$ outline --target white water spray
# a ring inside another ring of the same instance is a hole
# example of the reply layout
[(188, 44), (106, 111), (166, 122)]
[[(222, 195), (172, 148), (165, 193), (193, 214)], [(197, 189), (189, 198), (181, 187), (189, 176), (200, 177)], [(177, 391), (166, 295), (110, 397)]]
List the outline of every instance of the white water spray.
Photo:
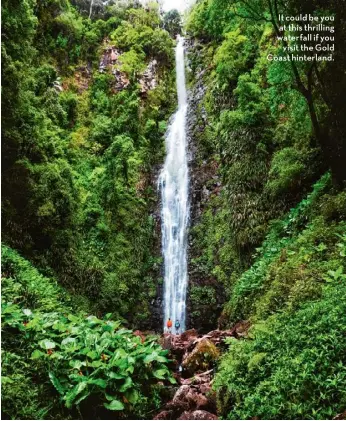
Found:
[(186, 129), (187, 97), (185, 79), (184, 44), (184, 39), (180, 37), (177, 44), (175, 56), (176, 60), (176, 72), (178, 99), (178, 109), (174, 115), (166, 137), (166, 148), (167, 154), (164, 166), (159, 177), (159, 186), (161, 191), (162, 203), (161, 215), (162, 219), (162, 247), (164, 259), (164, 327), (169, 317), (171, 318), (174, 326), (175, 321), (179, 320), (181, 326), (180, 331), (185, 331), (186, 305), (186, 293), (188, 280), (187, 269), (187, 231), (189, 216), (188, 185), (189, 183), (186, 144)]

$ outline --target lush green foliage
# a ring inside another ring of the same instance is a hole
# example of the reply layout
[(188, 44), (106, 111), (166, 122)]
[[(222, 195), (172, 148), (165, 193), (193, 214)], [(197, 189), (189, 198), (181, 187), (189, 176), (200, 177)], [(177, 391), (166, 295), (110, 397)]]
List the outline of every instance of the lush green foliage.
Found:
[(46, 277), (42, 276), (29, 262), (21, 257), (13, 250), (6, 246), (2, 246), (2, 297), (5, 302), (13, 302), (17, 305), (34, 310), (38, 308), (42, 311), (65, 311), (69, 304), (69, 299), (66, 295), (65, 291), (59, 287), (56, 281), (54, 282)]
[(41, 419), (72, 418), (60, 407), (58, 397), (48, 382), (48, 377), (42, 381), (37, 376), (37, 367), (33, 367), (30, 357), (30, 350), (36, 345), (28, 340), (28, 336), (25, 331), (25, 325), (32, 316), (33, 312), (65, 312), (70, 311), (70, 304), (65, 292), (56, 283), (43, 276), (27, 261), (21, 257), (14, 251), (7, 247), (2, 246), (2, 310), (3, 314), (2, 331), (2, 413), (14, 419)]
[[(152, 336), (138, 337), (128, 327), (152, 328), (151, 305), (161, 284), (157, 224), (153, 214), (157, 202), (152, 177), (163, 157), (163, 137), (175, 105), (173, 46), (182, 21), (176, 10), (160, 16), (158, 3), (150, 2), (143, 8), (137, 1), (88, 2), (84, 0), (4, 0), (2, 4), (3, 196), (3, 279), (2, 298), (3, 318), (2, 385), (4, 414), (12, 419), (149, 418), (160, 406), (162, 387), (175, 382), (169, 373), (167, 356)], [(342, 1), (199, 0), (186, 18), (187, 33), (193, 40), (189, 49), (190, 86), (196, 93), (191, 134), (196, 147), (194, 183), (200, 188), (198, 223), (190, 230), (189, 319), (196, 328), (213, 329), (218, 325), (228, 327), (247, 318), (252, 325), (248, 338), (230, 342), (214, 382), (220, 415), (225, 418), (310, 419), (331, 418), (345, 408), (346, 249), (345, 138), (345, 22)], [(267, 61), (267, 54), (284, 54), (277, 39), (277, 13), (336, 14), (335, 62), (313, 65)]]
[[(256, 1), (248, 2), (226, 2), (215, 0), (205, 0), (197, 3), (187, 21), (187, 32), (200, 40), (190, 52), (189, 58), (192, 71), (199, 75), (198, 86), (205, 85), (206, 92), (197, 111), (200, 122), (196, 127), (194, 136), (198, 145), (198, 160), (205, 172), (210, 165), (217, 169), (210, 175), (218, 178), (223, 186), (214, 194), (214, 186), (204, 185), (212, 192), (205, 206), (199, 224), (193, 231), (194, 254), (191, 269), (198, 278), (212, 277), (215, 284), (223, 284), (227, 295), (231, 296), (234, 281), (247, 269), (253, 260), (253, 253), (265, 238), (272, 220), (281, 218), (307, 194), (313, 184), (327, 169), (328, 157), (314, 130), (307, 100), (299, 90), (290, 63), (272, 62), (267, 60), (268, 53), (277, 54), (280, 47), (276, 42), (273, 23), (261, 18), (267, 6)], [(314, 106), (321, 123), (333, 117), (324, 104), (323, 93), (316, 87), (314, 94)], [(340, 166), (337, 162), (344, 152), (339, 148), (340, 154), (329, 165), (333, 170), (333, 178), (336, 179)], [(258, 16), (253, 16), (254, 10), (258, 11)], [(298, 70), (302, 76), (305, 68)], [(249, 13), (252, 3), (255, 9)], [(289, 2), (288, 7), (297, 7)]]
[(232, 291), (232, 297), (226, 308), (227, 318), (233, 320), (250, 317), (254, 324), (250, 331), (250, 339), (230, 344), (230, 349), (221, 363), (215, 386), (218, 392), (219, 408), (225, 417), (231, 419), (244, 419), (253, 416), (271, 419), (329, 419), (344, 409), (346, 395), (345, 384), (345, 339), (342, 333), (346, 325), (345, 312), (346, 292), (345, 255), (346, 240), (345, 211), (345, 192), (334, 195), (324, 193), (330, 185), (328, 174), (316, 185), (312, 194), (289, 213), (288, 217), (274, 225), (258, 253), (255, 263), (237, 281)]
[[(333, 109), (341, 104), (336, 93), (340, 87), (336, 81), (346, 56), (338, 45), (338, 63), (334, 65), (316, 66), (309, 77), (307, 66), (267, 61), (267, 54), (282, 54), (281, 47), (276, 39), (276, 15), (269, 7), (276, 4), (279, 12), (288, 15), (303, 13), (327, 14), (332, 11), (339, 15), (338, 26), (346, 28), (340, 5), (318, 2), (237, 1), (201, 0), (194, 7), (187, 20), (187, 31), (195, 39), (189, 55), (192, 70), (191, 83), (199, 96), (201, 85), (206, 90), (198, 107), (193, 136), (197, 149), (197, 162), (200, 171), (211, 175), (200, 187), (202, 191), (202, 213), (191, 233), (191, 271), (194, 284), (190, 289), (191, 309), (196, 326), (209, 327), (208, 307), (203, 307), (203, 297), (215, 297), (222, 284), (226, 303), (218, 323), (228, 328), (241, 320), (249, 320), (252, 325), (248, 339), (232, 342), (221, 362), (214, 386), (217, 395), (220, 414), (224, 419), (325, 419), (343, 411), (345, 406), (345, 339), (342, 333), (346, 327), (345, 311), (346, 285), (345, 241), (346, 199), (340, 160), (346, 150), (344, 146), (338, 146), (345, 134), (342, 120)], [(331, 94), (329, 101), (324, 94), (323, 84), (328, 84)], [(334, 123), (340, 130), (334, 139)], [(198, 315), (199, 307), (203, 309), (203, 315)]]
[[(315, 187), (313, 192), (288, 214), (286, 218), (274, 224), (262, 246), (257, 249), (256, 261), (248, 271), (244, 272), (234, 285), (232, 291), (232, 296), (225, 310), (232, 321), (251, 316), (254, 319), (262, 319), (280, 310), (286, 305), (290, 308), (297, 308), (299, 304), (309, 299), (317, 299), (320, 295), (322, 286), (329, 278), (330, 272), (340, 270), (340, 280), (346, 281), (343, 274), (344, 257), (341, 249), (345, 246), (345, 222), (339, 220), (345, 218), (346, 200), (344, 192), (334, 197), (330, 195), (322, 195), (331, 182), (327, 174)], [(334, 217), (338, 215), (339, 221), (331, 221), (328, 215), (330, 211), (330, 204), (328, 213), (324, 213), (326, 198), (334, 201)]]
[[(167, 367), (168, 360), (165, 351), (155, 342), (157, 338), (148, 336), (145, 340), (128, 329), (121, 328), (121, 323), (111, 319), (112, 314), (108, 314), (102, 319), (81, 313), (72, 313), (69, 304), (61, 302), (63, 291), (55, 284), (41, 275), (26, 261), (9, 248), (3, 247), (3, 268), (4, 274), (2, 303), (3, 359), (2, 381), (3, 385), (3, 411), (13, 417), (39, 419), (49, 411), (50, 416), (65, 414), (73, 417), (76, 408), (80, 414), (97, 418), (108, 417), (107, 411), (120, 411), (120, 417), (138, 417), (143, 418), (160, 404), (160, 388), (159, 381), (168, 381), (175, 383)], [(60, 400), (67, 409), (73, 409), (69, 413), (59, 404)], [(45, 390), (46, 401), (39, 395)], [(23, 406), (21, 399), (29, 403)], [(19, 402), (14, 408), (13, 401)]]
[[(206, 128), (202, 136), (198, 125), (195, 136), (199, 146), (199, 161), (217, 169), (211, 174), (222, 182), (222, 188), (210, 196), (198, 226), (194, 228), (193, 243), (196, 250), (192, 264), (192, 271), (197, 272), (196, 278), (212, 278), (214, 285), (222, 284), (227, 296), (231, 295), (234, 281), (251, 263), (253, 253), (265, 237), (271, 220), (281, 217), (300, 200), (323, 169), (320, 159), (320, 150), (311, 146), (312, 128), (304, 98), (295, 90), (290, 67), (282, 68), (266, 60), (267, 53), (273, 52), (273, 31), (269, 25), (233, 17), (224, 22), (224, 33), (221, 43), (219, 32), (200, 33), (202, 22), (196, 21), (195, 13), (207, 6), (205, 1), (197, 5), (188, 22), (188, 30), (208, 42), (191, 51), (189, 58), (192, 69), (196, 73), (207, 67), (201, 81), (207, 88), (199, 110), (200, 115), (207, 114)], [(203, 11), (209, 15), (203, 21), (203, 26), (210, 19), (216, 19), (212, 12)], [(208, 2), (209, 7), (216, 7), (219, 2)], [(214, 191), (213, 185), (205, 187)]]
[(269, 317), (266, 321), (253, 327), (250, 334), (251, 340), (230, 343), (230, 350), (224, 357), (221, 363), (214, 387), (218, 390), (219, 407), (225, 419), (247, 419), (251, 417), (262, 419), (328, 419), (343, 411), (346, 402), (345, 337), (343, 333), (346, 323), (346, 294), (345, 281), (335, 280), (329, 285), (324, 287), (320, 300), (306, 304), (298, 310), (294, 309), (279, 315)]
[[(43, 419), (110, 418), (115, 410), (120, 418), (144, 418), (160, 404), (160, 381), (171, 380), (167, 367), (165, 354), (152, 337), (143, 342), (128, 330), (120, 328), (120, 323), (101, 316), (110, 312), (126, 326), (151, 328), (150, 304), (159, 280), (159, 261), (154, 220), (151, 215), (156, 204), (156, 193), (152, 186), (152, 170), (163, 157), (166, 122), (175, 106), (173, 51), (174, 43), (164, 26), (154, 2), (145, 9), (133, 2), (86, 5), (80, 1), (37, 1), (2, 2), (2, 28), (4, 44), (2, 49), (3, 113), (3, 239), (8, 246), (3, 249), (3, 412), (12, 419)], [(152, 81), (150, 87), (143, 86), (144, 72)], [(116, 61), (109, 53), (110, 47), (118, 52)], [(19, 251), (28, 261), (18, 256), (14, 249)], [(96, 313), (99, 317), (86, 318), (91, 313)]]
[[(150, 299), (155, 296), (158, 271), (154, 220), (151, 216), (157, 197), (151, 183), (151, 169), (162, 159), (166, 121), (175, 106), (173, 51), (174, 43), (167, 31), (159, 28), (161, 19), (154, 3), (149, 8), (133, 7), (131, 2), (115, 8), (110, 4), (102, 19), (91, 20), (81, 14), (68, 2), (50, 2), (48, 6), (39, 0), (36, 5), (32, 2), (3, 3), (4, 60), (3, 75), (3, 149), (5, 165), (3, 199), (4, 224), (3, 237), (6, 243), (22, 252), (47, 274), (54, 275), (72, 294), (87, 298), (93, 311), (115, 311), (118, 317), (125, 317), (130, 321), (150, 326)], [(148, 65), (154, 61), (153, 88), (144, 90), (139, 82)], [(119, 50), (118, 60), (104, 69), (99, 67), (99, 62), (106, 59), (109, 45)]]

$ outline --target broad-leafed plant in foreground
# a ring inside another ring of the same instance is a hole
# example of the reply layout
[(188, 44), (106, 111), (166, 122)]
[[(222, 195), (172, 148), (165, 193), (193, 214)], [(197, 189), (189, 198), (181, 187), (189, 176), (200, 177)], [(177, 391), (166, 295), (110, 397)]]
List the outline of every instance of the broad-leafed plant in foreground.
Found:
[(133, 334), (131, 330), (120, 327), (120, 322), (110, 320), (111, 313), (102, 320), (94, 316), (77, 316), (70, 314), (63, 315), (57, 312), (33, 314), (30, 309), (22, 309), (15, 304), (7, 303), (3, 305), (3, 328), (19, 329), (24, 337), (30, 341), (31, 361), (39, 369), (45, 371), (51, 382), (61, 397), (62, 401), (67, 408), (77, 406), (87, 399), (92, 399), (93, 405), (102, 406), (109, 410), (120, 411), (138, 416), (144, 415), (145, 409), (153, 403), (147, 403), (147, 399), (158, 393), (162, 381), (176, 382), (167, 367), (168, 360), (166, 356), (168, 351), (163, 350), (155, 341), (155, 337), (142, 338)]

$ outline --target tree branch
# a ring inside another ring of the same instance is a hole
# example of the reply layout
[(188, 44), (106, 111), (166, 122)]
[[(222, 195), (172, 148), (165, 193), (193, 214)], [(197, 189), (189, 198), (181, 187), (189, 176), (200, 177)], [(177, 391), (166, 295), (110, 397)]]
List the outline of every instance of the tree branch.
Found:
[(274, 0), (274, 8), (276, 16), (277, 21), (280, 26), (279, 13), (278, 8), (278, 4), (277, 0)]
[(320, 73), (316, 62), (314, 62), (314, 69), (316, 76), (318, 82), (321, 88), (321, 96), (324, 101), (329, 108), (331, 108), (331, 102), (329, 96), (326, 91), (324, 83)]

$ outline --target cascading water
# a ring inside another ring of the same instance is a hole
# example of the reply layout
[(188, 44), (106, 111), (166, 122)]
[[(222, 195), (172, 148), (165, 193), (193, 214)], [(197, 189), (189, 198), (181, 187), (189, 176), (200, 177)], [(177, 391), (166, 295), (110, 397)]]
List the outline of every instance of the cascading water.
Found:
[(186, 294), (188, 278), (187, 271), (187, 233), (189, 214), (188, 185), (189, 185), (186, 144), (186, 131), (187, 97), (185, 81), (184, 42), (183, 38), (179, 37), (175, 55), (176, 61), (176, 74), (178, 98), (178, 109), (174, 115), (166, 137), (166, 148), (167, 154), (164, 166), (159, 177), (159, 184), (162, 200), (162, 208), (161, 212), (162, 222), (162, 247), (164, 259), (164, 325), (170, 317), (174, 323), (178, 319), (181, 326), (180, 330), (185, 331), (186, 305)]

